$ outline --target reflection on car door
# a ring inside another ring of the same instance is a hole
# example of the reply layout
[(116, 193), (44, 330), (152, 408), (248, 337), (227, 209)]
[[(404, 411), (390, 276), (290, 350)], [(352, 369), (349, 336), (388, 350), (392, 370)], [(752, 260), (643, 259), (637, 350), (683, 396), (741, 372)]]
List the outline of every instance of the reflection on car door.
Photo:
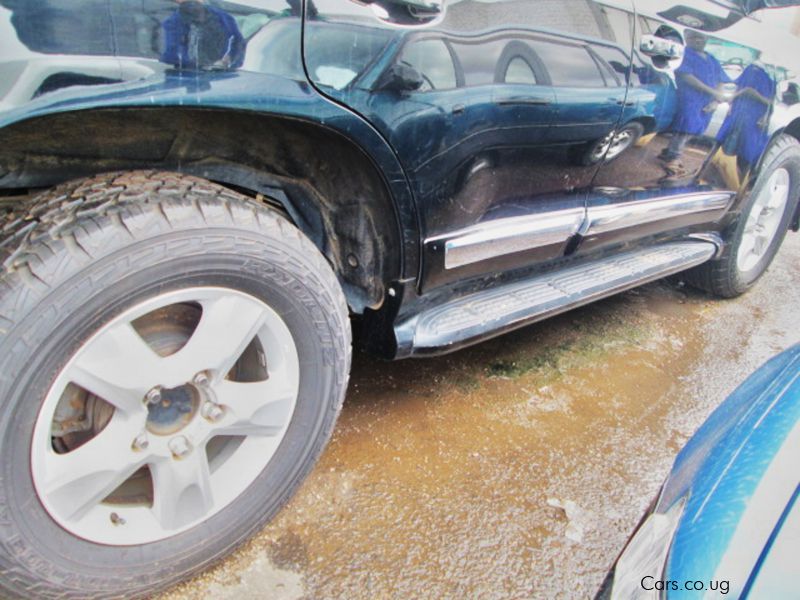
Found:
[[(755, 71), (759, 66), (744, 64), (749, 59), (751, 64), (758, 53), (731, 40), (737, 38), (724, 27), (711, 33), (692, 29), (684, 23), (703, 24), (698, 15), (719, 13), (718, 3), (704, 0), (686, 1), (679, 5), (647, 0), (637, 0), (638, 17), (635, 21), (635, 47), (639, 48), (643, 35), (651, 35), (676, 41), (685, 48), (683, 58), (661, 61), (635, 53), (623, 123), (638, 119), (637, 112), (653, 116), (643, 120), (645, 134), (634, 147), (600, 169), (590, 198), (587, 223), (579, 252), (586, 252), (648, 236), (674, 237), (714, 228), (709, 226), (723, 217), (751, 168), (766, 143), (766, 133), (757, 127), (758, 116), (752, 117), (752, 130), (743, 135), (742, 124), (730, 129), (727, 142), (730, 147), (750, 139), (757, 148), (733, 148), (726, 154), (726, 132), (722, 129), (731, 107), (730, 99), (736, 87), (730, 76), (750, 67), (753, 81), (771, 79), (765, 72), (760, 78)], [(727, 97), (715, 97), (692, 89), (688, 77), (696, 78)], [(721, 50), (729, 52), (736, 60), (725, 60)], [(644, 104), (650, 107), (643, 113), (640, 109)], [(753, 29), (757, 22), (744, 25)], [(769, 110), (764, 105), (761, 117)]]
[(555, 97), (545, 70), (529, 46), (518, 37), (522, 34), (512, 35), (508, 31), (501, 34), (467, 39), (454, 39), (451, 43), (464, 76), (464, 86), (469, 89), (471, 99), (483, 98), (485, 102), (471, 102), (481, 112), (473, 110), (472, 118), (467, 120), (483, 123), (483, 145), (496, 148), (509, 147), (532, 147), (544, 143), (555, 109)]
[[(314, 22), (329, 27), (370, 23), (395, 38), (347, 88), (324, 90), (368, 119), (392, 144), (405, 168), (419, 208), (424, 240), (420, 288), (422, 292), (473, 277), (495, 278), (498, 272), (535, 268), (564, 257), (570, 250), (585, 219), (587, 191), (600, 164), (575, 161), (575, 156), (613, 131), (622, 116), (625, 82), (603, 72), (590, 47), (595, 44), (618, 46), (622, 71), (627, 71), (632, 39), (615, 39), (599, 2), (576, 0), (561, 1), (557, 12), (551, 4), (526, 0), (449, 1), (439, 22), (419, 29), (345, 0), (333, 0), (319, 5)], [(390, 69), (403, 65), (408, 88), (416, 72), (421, 82), (417, 89), (393, 89), (378, 84)], [(305, 52), (324, 57), (324, 49), (314, 49), (314, 38), (306, 36)]]
[(542, 39), (531, 42), (547, 68), (556, 91), (558, 111), (555, 122), (550, 131), (550, 140), (557, 143), (584, 142), (603, 138), (617, 125), (625, 95), (625, 84), (620, 85), (616, 80), (606, 81), (597, 60), (589, 50), (589, 45), (580, 41)]
[[(392, 89), (375, 90), (368, 99), (370, 112), (377, 116), (388, 133), (389, 141), (403, 158), (406, 168), (413, 172), (425, 170), (441, 149), (450, 147), (460, 139), (462, 133), (454, 121), (454, 116), (463, 112), (465, 100), (450, 47), (441, 37), (411, 37), (402, 46), (393, 63), (411, 68), (421, 77), (421, 85), (416, 89), (399, 93)], [(427, 194), (432, 191), (424, 186), (419, 192)], [(423, 185), (436, 185), (431, 181), (427, 181)]]

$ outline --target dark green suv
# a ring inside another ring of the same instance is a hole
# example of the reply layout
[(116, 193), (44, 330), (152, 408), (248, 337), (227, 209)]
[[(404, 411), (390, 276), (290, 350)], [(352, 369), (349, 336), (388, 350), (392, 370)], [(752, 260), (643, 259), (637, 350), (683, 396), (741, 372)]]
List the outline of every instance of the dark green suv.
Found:
[(686, 280), (722, 298), (742, 294), (765, 272), (789, 228), (796, 228), (800, 181), (800, 122), (784, 80), (797, 76), (800, 44), (790, 25), (800, 17), (792, 2), (685, 0), (680, 4), (651, 0), (0, 0), (0, 596), (82, 598), (149, 595), (224, 556), (276, 514), (296, 490), (326, 444), (344, 398), (351, 356), (351, 322), (358, 321), (356, 345), (390, 359), (447, 352), (658, 278), (684, 271)]

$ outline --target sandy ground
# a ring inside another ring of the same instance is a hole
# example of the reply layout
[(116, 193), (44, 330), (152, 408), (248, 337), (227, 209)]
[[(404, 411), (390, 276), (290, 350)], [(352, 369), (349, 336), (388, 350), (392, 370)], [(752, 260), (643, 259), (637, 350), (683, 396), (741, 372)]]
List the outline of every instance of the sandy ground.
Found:
[(312, 475), (277, 519), (227, 561), (170, 592), (164, 598), (557, 598), (586, 598), (593, 594), (668, 471), (676, 451), (723, 398), (765, 359), (800, 340), (797, 312), (800, 307), (800, 234), (790, 234), (777, 260), (755, 289), (735, 301), (716, 301), (674, 282), (653, 284), (443, 358), (385, 363), (357, 354), (347, 400), (332, 441)]

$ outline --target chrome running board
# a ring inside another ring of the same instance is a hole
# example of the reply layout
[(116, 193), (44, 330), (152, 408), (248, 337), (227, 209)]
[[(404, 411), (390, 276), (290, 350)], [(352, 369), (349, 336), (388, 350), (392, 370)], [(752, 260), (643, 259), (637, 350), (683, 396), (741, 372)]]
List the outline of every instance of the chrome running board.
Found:
[(666, 244), (607, 257), (596, 261), (538, 275), (531, 279), (476, 293), (428, 309), (395, 326), (398, 344), (398, 356), (445, 353), (526, 325), (568, 310), (706, 262), (713, 257), (717, 249), (710, 241), (691, 241)]

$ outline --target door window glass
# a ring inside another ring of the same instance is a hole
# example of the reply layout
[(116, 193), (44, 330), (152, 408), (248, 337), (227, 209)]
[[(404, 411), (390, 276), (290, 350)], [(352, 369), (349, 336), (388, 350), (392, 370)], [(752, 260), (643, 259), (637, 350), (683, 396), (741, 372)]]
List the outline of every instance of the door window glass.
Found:
[(488, 85), (493, 85), (496, 67), (506, 41), (494, 39), (496, 40), (486, 40), (475, 43), (453, 43), (453, 48), (458, 58), (464, 77), (464, 85), (470, 87)]
[(412, 42), (404, 47), (399, 58), (399, 62), (409, 65), (416, 69), (423, 76), (423, 84), (418, 91), (425, 91), (451, 89), (456, 87), (456, 79), (455, 68), (449, 51), (446, 45), (442, 40), (434, 39), (427, 39)]
[(512, 58), (509, 62), (505, 72), (504, 82), (511, 84), (525, 84), (534, 85), (537, 83), (535, 75), (531, 66), (524, 58), (517, 56)]
[(534, 49), (546, 67), (554, 86), (571, 87), (605, 87), (605, 82), (595, 61), (585, 47), (538, 41), (530, 41)]
[[(324, 22), (313, 22), (306, 25), (306, 45), (305, 56), (308, 69), (315, 82), (322, 85), (342, 89), (362, 73), (374, 58), (379, 55), (390, 38), (387, 33), (378, 29), (370, 29)], [(290, 43), (272, 45), (269, 49), (271, 55), (265, 57), (266, 71), (273, 62), (279, 63), (282, 56), (289, 53)], [(281, 19), (274, 22), (280, 23)]]
[(536, 85), (539, 81), (536, 75), (534, 54), (529, 45), (520, 40), (505, 38), (494, 39), (475, 42), (450, 42), (457, 57), (463, 73), (465, 87), (482, 86), (502, 83)]
[(609, 27), (613, 33), (613, 40), (624, 47), (629, 47), (632, 42), (634, 27), (633, 21), (634, 17), (632, 13), (618, 9), (605, 6), (601, 6), (600, 10), (606, 17)]
[(591, 49), (600, 57), (600, 64), (608, 81), (608, 85), (624, 86), (629, 62), (628, 56), (617, 47), (594, 44)]

